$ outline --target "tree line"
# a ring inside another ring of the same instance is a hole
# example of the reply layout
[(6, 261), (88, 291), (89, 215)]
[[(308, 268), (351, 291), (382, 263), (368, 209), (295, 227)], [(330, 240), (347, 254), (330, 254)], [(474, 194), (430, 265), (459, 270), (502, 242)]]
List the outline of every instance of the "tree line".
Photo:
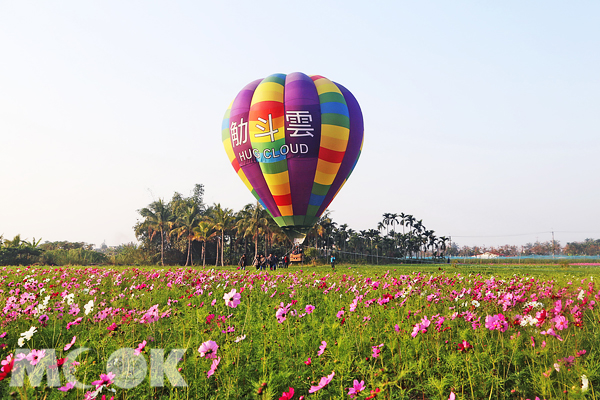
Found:
[(461, 257), (469, 257), (488, 252), (502, 256), (510, 257), (527, 256), (548, 256), (555, 255), (578, 256), (600, 256), (600, 239), (594, 239), (588, 238), (581, 242), (568, 242), (566, 245), (562, 246), (559, 241), (550, 241), (527, 243), (522, 246), (511, 245), (493, 246), (465, 246), (459, 247), (456, 243), (452, 243), (447, 250), (448, 256)]
[[(20, 235), (11, 240), (0, 237), (0, 265), (25, 265), (30, 264), (59, 265), (180, 265), (184, 266), (199, 265), (235, 265), (243, 253), (250, 261), (257, 253), (283, 255), (291, 252), (291, 242), (259, 203), (248, 204), (236, 212), (217, 203), (209, 206), (204, 203), (204, 186), (198, 183), (187, 197), (176, 191), (170, 200), (159, 199), (138, 210), (140, 218), (133, 227), (138, 242), (109, 247), (104, 244), (100, 249), (93, 249), (93, 245), (80, 242), (46, 242), (21, 240)], [(333, 253), (339, 262), (371, 264), (386, 264), (404, 262), (425, 262), (445, 260), (449, 256), (472, 256), (488, 251), (507, 256), (549, 254), (600, 255), (600, 240), (587, 239), (583, 242), (573, 242), (561, 247), (559, 242), (538, 242), (521, 246), (479, 247), (458, 246), (445, 236), (437, 236), (434, 231), (426, 228), (422, 220), (406, 213), (385, 213), (372, 229), (354, 230), (346, 224), (335, 223), (330, 212), (326, 211), (308, 234), (304, 244), (307, 262), (326, 262), (327, 257)]]

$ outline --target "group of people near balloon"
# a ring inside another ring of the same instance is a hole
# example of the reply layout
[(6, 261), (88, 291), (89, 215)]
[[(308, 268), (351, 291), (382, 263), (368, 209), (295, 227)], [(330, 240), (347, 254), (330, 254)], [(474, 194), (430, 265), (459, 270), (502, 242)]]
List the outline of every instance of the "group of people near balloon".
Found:
[[(266, 258), (263, 253), (259, 253), (253, 258), (252, 265), (258, 270), (266, 270), (267, 266), (271, 270), (276, 270), (278, 266), (284, 268), (288, 268), (290, 263), (290, 258), (288, 254), (286, 254), (280, 259), (276, 254), (270, 253)], [(240, 259), (238, 263), (240, 270), (245, 270), (248, 263), (248, 259), (246, 255), (247, 254), (243, 254)]]

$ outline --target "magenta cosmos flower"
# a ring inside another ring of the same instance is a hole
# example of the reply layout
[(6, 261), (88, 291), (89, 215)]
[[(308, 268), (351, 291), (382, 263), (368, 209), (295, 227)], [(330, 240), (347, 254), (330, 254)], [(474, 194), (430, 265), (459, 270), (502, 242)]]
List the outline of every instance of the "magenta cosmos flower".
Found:
[(232, 289), (229, 293), (227, 293), (222, 297), (225, 301), (225, 303), (228, 307), (235, 308), (241, 303), (240, 298), (241, 300), (241, 295), (240, 293), (236, 293), (236, 289)]
[(97, 389), (98, 388), (105, 385), (107, 386), (113, 383), (113, 379), (114, 379), (116, 375), (114, 373), (110, 372), (107, 374), (101, 374), (100, 376), (100, 380), (99, 380), (92, 382), (92, 385), (95, 385)]
[(309, 393), (313, 393), (321, 389), (330, 383), (334, 376), (335, 376), (335, 372), (333, 371), (330, 375), (321, 378), (318, 385), (317, 386), (313, 386), (309, 389)]
[(553, 320), (555, 323), (555, 328), (558, 330), (563, 330), (568, 328), (568, 321), (565, 317), (561, 315), (554, 318)]
[(217, 357), (216, 355), (218, 348), (219, 347), (215, 341), (209, 340), (209, 341), (202, 343), (198, 350), (200, 353), (201, 357), (205, 357), (207, 358), (214, 359)]
[(215, 372), (221, 360), (221, 357), (217, 357), (219, 358), (214, 359), (211, 365), (211, 367), (209, 371), (207, 373), (207, 378), (210, 378)]
[(316, 308), (312, 305), (307, 305), (305, 308), (305, 310), (307, 314), (311, 314), (315, 309)]
[(34, 366), (42, 359), (45, 357), (45, 350), (37, 350), (33, 349), (26, 357), (27, 360), (29, 360), (31, 365)]
[(350, 398), (354, 398), (357, 394), (365, 389), (364, 380), (360, 381), (356, 380), (356, 378), (353, 382), (353, 387), (349, 389), (348, 394)]
[(327, 346), (327, 343), (324, 341), (322, 341), (322, 345), (319, 347), (318, 356), (321, 356), (324, 352)]
[(294, 394), (294, 389), (291, 387), (289, 387), (289, 391), (287, 392), (283, 392), (281, 398), (280, 396), (279, 400), (289, 400), (293, 398)]
[(485, 326), (490, 330), (499, 330), (500, 332), (504, 332), (506, 331), (508, 327), (508, 323), (505, 318), (506, 317), (502, 314), (497, 314), (493, 316), (487, 315), (485, 321)]

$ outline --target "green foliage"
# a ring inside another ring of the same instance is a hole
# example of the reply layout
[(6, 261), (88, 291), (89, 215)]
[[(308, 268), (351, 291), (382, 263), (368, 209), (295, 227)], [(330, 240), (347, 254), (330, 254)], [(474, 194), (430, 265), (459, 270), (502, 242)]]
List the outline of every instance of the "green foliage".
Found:
[(42, 264), (47, 265), (74, 265), (83, 266), (105, 264), (108, 260), (106, 256), (102, 253), (82, 248), (76, 248), (68, 250), (60, 249), (46, 251), (42, 254), (41, 259)]
[(21, 239), (19, 234), (11, 240), (4, 240), (0, 235), (0, 265), (26, 265), (31, 264), (37, 261), (38, 257), (43, 251), (39, 248), (38, 249), (39, 239), (36, 243), (35, 238), (30, 242)]

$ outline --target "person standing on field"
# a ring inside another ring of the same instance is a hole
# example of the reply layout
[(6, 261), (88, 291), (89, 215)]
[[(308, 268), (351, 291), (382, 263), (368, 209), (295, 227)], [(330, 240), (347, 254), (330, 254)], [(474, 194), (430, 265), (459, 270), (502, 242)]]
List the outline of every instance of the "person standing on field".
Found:
[(259, 270), (260, 266), (260, 254), (258, 254), (254, 257), (253, 264), (255, 266), (256, 270)]
[(247, 261), (246, 258), (246, 254), (243, 254), (240, 259), (238, 264), (241, 270), (245, 270), (246, 268)]
[(332, 253), (330, 260), (332, 269), (336, 268), (335, 267), (335, 264), (336, 258)]
[(259, 269), (261, 270), (265, 270), (266, 269), (266, 265), (267, 261), (265, 256), (261, 253), (260, 255), (260, 259), (259, 263), (260, 267)]

